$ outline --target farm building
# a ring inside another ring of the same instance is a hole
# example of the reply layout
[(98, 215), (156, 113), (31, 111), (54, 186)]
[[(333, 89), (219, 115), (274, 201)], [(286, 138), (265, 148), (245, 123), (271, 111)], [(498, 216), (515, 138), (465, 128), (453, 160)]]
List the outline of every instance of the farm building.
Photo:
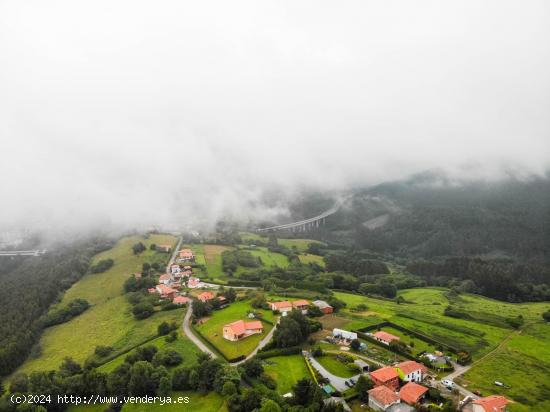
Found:
[(246, 322), (242, 320), (239, 320), (226, 325), (223, 328), (223, 338), (232, 341), (237, 341), (241, 339), (245, 338), (251, 335), (261, 333), (263, 332), (263, 324), (259, 321), (254, 321)]
[(201, 283), (199, 278), (191, 278), (193, 277), (189, 278), (188, 283), (187, 281), (187, 286), (190, 288), (197, 288), (201, 286)]
[(170, 284), (171, 280), (171, 276), (167, 274), (162, 274), (159, 278), (159, 283), (165, 284), (166, 285)]
[(176, 294), (176, 290), (164, 284), (160, 284), (156, 286), (156, 290), (158, 294), (159, 294), (161, 298), (173, 299), (174, 298)]
[(170, 252), (172, 248), (171, 245), (167, 244), (162, 244), (160, 245), (156, 245), (155, 250), (159, 252), (169, 253)]
[(413, 382), (409, 382), (402, 387), (399, 393), (399, 395), (402, 401), (410, 405), (413, 405), (417, 403), (422, 400), (428, 391), (428, 388)]
[(370, 368), (369, 364), (364, 361), (360, 359), (355, 359), (353, 363), (359, 367), (361, 372), (367, 372), (371, 369)]
[(329, 314), (333, 313), (333, 307), (328, 304), (327, 302), (320, 300), (316, 300), (311, 303), (315, 306), (318, 307), (323, 314)]
[(387, 411), (391, 405), (400, 403), (400, 399), (398, 395), (392, 390), (384, 386), (378, 386), (368, 391), (369, 397), (368, 406), (372, 409), (376, 411)]
[(178, 257), (178, 261), (181, 262), (194, 262), (195, 260), (195, 256), (191, 249), (183, 249), (179, 251)]
[(387, 366), (373, 371), (370, 375), (373, 382), (375, 386), (385, 386), (393, 390), (398, 390), (399, 386), (399, 376), (395, 369), (392, 367)]
[(413, 361), (405, 361), (395, 365), (395, 367), (399, 375), (400, 379), (406, 382), (421, 382), (425, 377), (428, 371), (428, 369), (423, 365), (417, 362)]
[(349, 340), (354, 340), (358, 338), (357, 333), (344, 330), (336, 328), (334, 328), (333, 331), (333, 336), (336, 338), (346, 339)]
[(205, 302), (209, 300), (214, 299), (214, 294), (211, 292), (207, 291), (202, 293), (197, 296), (197, 299), (203, 302)]
[(382, 331), (379, 331), (375, 333), (374, 332), (373, 337), (374, 339), (386, 345), (389, 345), (392, 341), (396, 340), (400, 340), (400, 338), (396, 336), (386, 332)]

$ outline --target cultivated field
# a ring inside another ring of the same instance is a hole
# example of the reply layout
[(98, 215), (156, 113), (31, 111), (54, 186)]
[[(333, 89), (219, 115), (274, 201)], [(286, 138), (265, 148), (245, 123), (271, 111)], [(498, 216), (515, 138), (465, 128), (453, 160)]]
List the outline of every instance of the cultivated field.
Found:
[(205, 258), (208, 276), (212, 278), (218, 278), (225, 277), (222, 268), (222, 259), (221, 255), (223, 251), (232, 249), (231, 247), (220, 245), (204, 245), (204, 256)]

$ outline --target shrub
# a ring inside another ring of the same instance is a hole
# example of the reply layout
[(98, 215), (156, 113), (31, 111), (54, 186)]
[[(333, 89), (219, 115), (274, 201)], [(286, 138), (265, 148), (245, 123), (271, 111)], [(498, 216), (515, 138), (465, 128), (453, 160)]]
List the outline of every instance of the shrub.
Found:
[(101, 273), (106, 271), (111, 268), (114, 264), (114, 260), (109, 258), (109, 259), (100, 260), (96, 265), (91, 266), (90, 271), (92, 273)]
[(96, 347), (94, 352), (97, 356), (104, 357), (105, 357), (112, 353), (114, 349), (110, 346), (106, 346), (101, 345), (97, 346)]
[(132, 310), (133, 314), (136, 319), (144, 319), (149, 317), (154, 313), (154, 309), (153, 305), (147, 302), (140, 302), (134, 306)]

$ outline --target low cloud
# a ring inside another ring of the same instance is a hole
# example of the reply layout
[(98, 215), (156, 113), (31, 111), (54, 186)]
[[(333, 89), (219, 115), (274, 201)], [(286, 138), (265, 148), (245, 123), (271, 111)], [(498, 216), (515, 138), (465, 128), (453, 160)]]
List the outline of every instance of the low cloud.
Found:
[(402, 178), (422, 170), (438, 168), (460, 179), (496, 179), (508, 176), (542, 175), (548, 170), (550, 149), (550, 25), (550, 7), (546, 1), (465, 2), (453, 4), (427, 1), (351, 2), (167, 2), (157, 3), (134, 1), (80, 3), (66, 0), (47, 2), (0, 2), (0, 139), (2, 158), (0, 165), (0, 226), (87, 228), (101, 223), (126, 228), (155, 224), (179, 226), (213, 221), (224, 215), (245, 221), (250, 218), (273, 218), (285, 214), (285, 199), (305, 189), (335, 191)]

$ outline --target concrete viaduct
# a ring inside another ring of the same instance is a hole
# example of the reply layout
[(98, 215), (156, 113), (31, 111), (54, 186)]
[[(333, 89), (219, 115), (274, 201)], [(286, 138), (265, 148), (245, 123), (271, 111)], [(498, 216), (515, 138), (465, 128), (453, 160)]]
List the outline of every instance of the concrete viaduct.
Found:
[(329, 209), (314, 217), (295, 222), (264, 228), (260, 228), (255, 231), (260, 233), (273, 232), (281, 230), (289, 230), (293, 232), (303, 232), (311, 230), (317, 228), (325, 223), (325, 219), (329, 216), (337, 212), (341, 206), (339, 202)]

